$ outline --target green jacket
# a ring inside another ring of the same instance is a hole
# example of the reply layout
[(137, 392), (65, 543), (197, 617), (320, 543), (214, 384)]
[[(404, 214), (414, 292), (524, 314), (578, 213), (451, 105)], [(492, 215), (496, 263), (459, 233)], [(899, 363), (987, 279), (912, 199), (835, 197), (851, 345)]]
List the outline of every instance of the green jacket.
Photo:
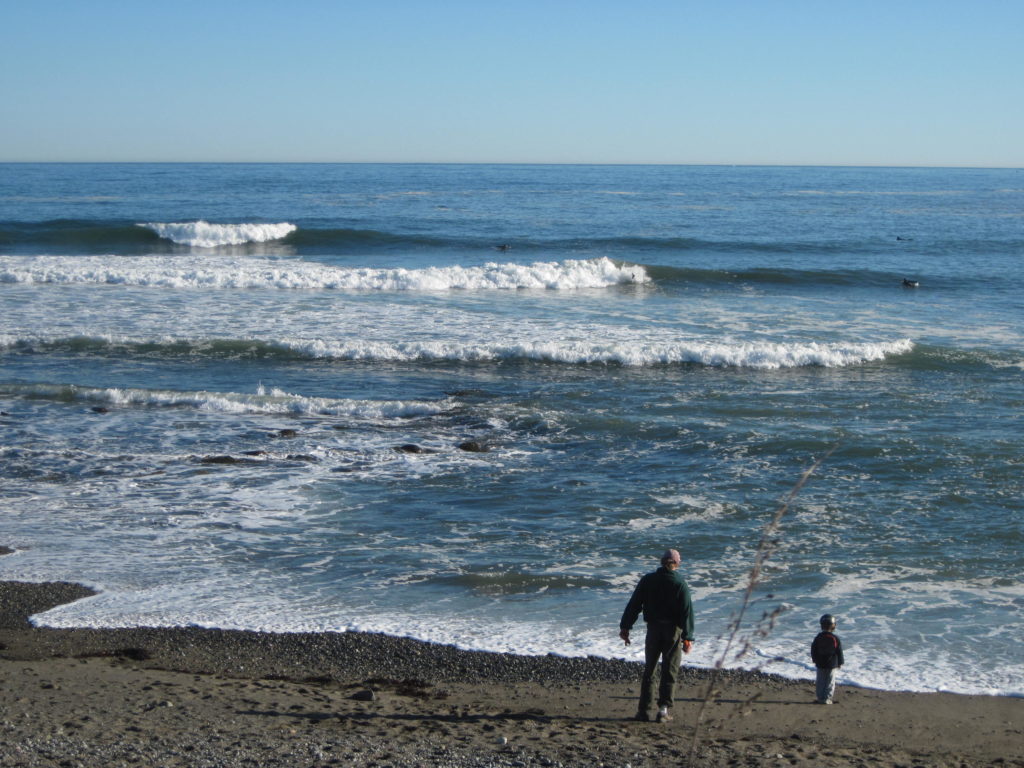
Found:
[(620, 621), (620, 630), (630, 630), (642, 611), (645, 623), (659, 622), (672, 623), (682, 630), (684, 640), (694, 640), (694, 620), (691, 596), (688, 587), (678, 571), (671, 571), (663, 566), (656, 571), (642, 577), (628, 603)]

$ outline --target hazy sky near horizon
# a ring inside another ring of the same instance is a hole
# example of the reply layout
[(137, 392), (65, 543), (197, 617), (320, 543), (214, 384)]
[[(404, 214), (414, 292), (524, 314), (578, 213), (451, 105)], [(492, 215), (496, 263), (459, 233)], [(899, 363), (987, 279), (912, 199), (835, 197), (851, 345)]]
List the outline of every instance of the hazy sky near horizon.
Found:
[(0, 0), (0, 161), (255, 161), (665, 163), (1024, 166), (1024, 1), (866, 0), (855, 3), (816, 1), (523, 0), (498, 4), (480, 0), (320, 0), (152, 3), (122, 0)]

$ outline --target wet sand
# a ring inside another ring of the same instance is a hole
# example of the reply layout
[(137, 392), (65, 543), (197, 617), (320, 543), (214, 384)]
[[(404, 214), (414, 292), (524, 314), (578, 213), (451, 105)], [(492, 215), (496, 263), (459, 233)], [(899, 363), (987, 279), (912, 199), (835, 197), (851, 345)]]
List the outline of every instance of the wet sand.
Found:
[[(591, 658), (527, 657), (466, 651), (378, 634), (324, 633), (271, 634), (189, 628), (172, 629), (58, 630), (31, 627), (28, 616), (91, 593), (77, 584), (0, 583), (0, 766), (484, 766), (647, 766), (686, 765), (709, 673), (684, 668), (672, 723), (639, 723), (629, 719), (635, 710), (640, 670), (638, 663)], [(813, 705), (813, 681), (797, 682), (755, 673), (723, 673), (717, 698), (706, 707), (692, 766), (1024, 766), (1024, 700), (1018, 698), (884, 692), (840, 687), (833, 707)]]

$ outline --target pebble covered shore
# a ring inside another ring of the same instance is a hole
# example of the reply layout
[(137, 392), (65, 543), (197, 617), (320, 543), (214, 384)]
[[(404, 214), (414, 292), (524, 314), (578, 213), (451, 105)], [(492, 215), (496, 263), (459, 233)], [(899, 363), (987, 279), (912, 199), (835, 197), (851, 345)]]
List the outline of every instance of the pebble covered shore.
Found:
[[(639, 664), (595, 657), (582, 658), (517, 656), (486, 652), (465, 651), (453, 647), (379, 634), (355, 633), (269, 633), (189, 627), (163, 628), (36, 630), (30, 635), (31, 643), (21, 643), (17, 650), (27, 657), (58, 656), (116, 656), (154, 662), (165, 668), (240, 677), (264, 677), (353, 679), (374, 677), (427, 679), (433, 682), (487, 680), (495, 683), (532, 682), (571, 684), (599, 681), (636, 681)], [(28, 616), (60, 604), (93, 594), (88, 588), (68, 583), (32, 584), (7, 583), (0, 604), (0, 629), (29, 629)]]
[[(528, 657), (470, 651), (377, 634), (325, 633), (270, 634), (195, 628), (51, 629), (33, 627), (27, 617), (53, 606), (92, 594), (86, 587), (65, 583), (34, 584), (0, 582), (0, 767), (149, 766), (224, 768), (239, 766), (428, 766), (442, 768), (612, 766), (636, 768), (686, 764), (708, 672), (683, 668), (673, 723), (659, 724), (633, 722), (640, 664), (599, 658)], [(692, 766), (1024, 766), (1022, 700), (932, 695), (918, 696), (850, 690), (828, 711), (808, 705), (807, 684), (754, 673), (724, 673), (719, 695), (702, 724)]]

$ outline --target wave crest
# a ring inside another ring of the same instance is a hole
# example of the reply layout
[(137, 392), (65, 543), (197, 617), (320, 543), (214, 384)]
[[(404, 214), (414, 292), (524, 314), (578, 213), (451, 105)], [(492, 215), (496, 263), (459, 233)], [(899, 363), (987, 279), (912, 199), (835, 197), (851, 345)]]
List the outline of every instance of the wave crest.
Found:
[(404, 362), (423, 361), (489, 362), (514, 361), (530, 361), (578, 365), (597, 364), (633, 367), (693, 364), (707, 367), (746, 368), (768, 370), (817, 366), (824, 367), (840, 367), (878, 361), (888, 356), (910, 352), (914, 345), (908, 338), (891, 342), (869, 343), (732, 343), (688, 342), (662, 344), (543, 342), (527, 342), (513, 345), (428, 342), (390, 344), (376, 343), (307, 341), (285, 343), (302, 356), (315, 358)]
[(415, 363), (484, 363), (531, 362), (570, 365), (615, 365), (634, 368), (679, 365), (770, 370), (810, 367), (842, 367), (880, 361), (890, 356), (907, 354), (915, 349), (911, 339), (860, 343), (782, 342), (723, 342), (704, 341), (635, 343), (630, 341), (601, 342), (529, 341), (510, 343), (495, 340), (483, 341), (391, 342), (364, 340), (284, 339), (269, 341), (237, 339), (167, 339), (159, 342), (101, 337), (76, 337), (61, 339), (24, 339), (0, 336), (0, 348), (33, 353), (65, 348), (80, 352), (103, 352), (144, 347), (151, 353), (161, 350), (168, 355), (206, 355), (229, 358), (270, 357), (348, 361)]
[(253, 223), (215, 224), (200, 220), (193, 222), (163, 223), (141, 223), (137, 226), (149, 229), (160, 237), (182, 245), (205, 248), (267, 242), (284, 238), (298, 228), (292, 223)]
[(120, 407), (189, 408), (203, 411), (236, 414), (342, 417), (378, 421), (436, 415), (452, 407), (448, 401), (400, 401), (344, 399), (308, 397), (286, 392), (276, 388), (269, 389), (260, 385), (255, 394), (224, 392), (188, 391), (83, 387), (72, 385), (33, 384), (12, 387), (11, 391), (23, 397), (92, 403)]
[(526, 264), (508, 263), (489, 263), (479, 267), (448, 266), (415, 269), (342, 268), (301, 261), (277, 261), (249, 258), (112, 257), (80, 257), (73, 259), (49, 256), (0, 258), (0, 283), (109, 284), (171, 288), (302, 289), (365, 291), (421, 291), (519, 289), (567, 290), (609, 287), (620, 284), (650, 282), (644, 267), (618, 264), (607, 258)]

